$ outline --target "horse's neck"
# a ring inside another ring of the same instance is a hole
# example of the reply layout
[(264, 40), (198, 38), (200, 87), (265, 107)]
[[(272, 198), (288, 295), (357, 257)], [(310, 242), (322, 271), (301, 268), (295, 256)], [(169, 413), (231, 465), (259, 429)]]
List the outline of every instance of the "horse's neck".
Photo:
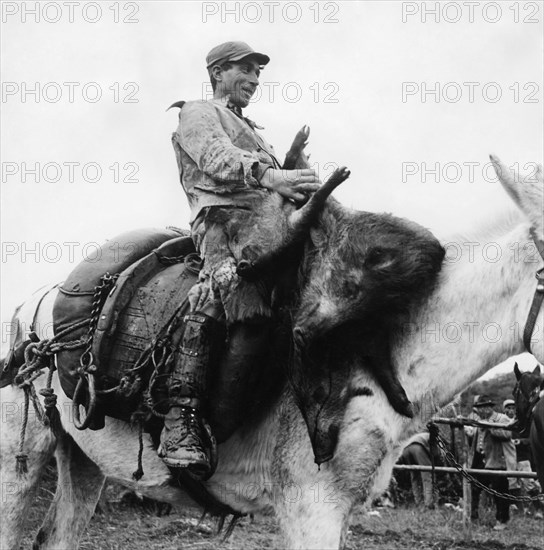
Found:
[(483, 247), (479, 245), (471, 255), (462, 242), (463, 253), (459, 261), (445, 263), (436, 289), (425, 304), (412, 318), (395, 344), (393, 355), (409, 395), (417, 401), (437, 406), (447, 403), (455, 393), (466, 386), (484, 372), (509, 356), (523, 352), (521, 336), (534, 290), (534, 272), (537, 268), (534, 257), (531, 262), (527, 255), (528, 225), (520, 225), (505, 236), (493, 240), (493, 252), (500, 251), (501, 257), (496, 262), (488, 246), (488, 260), (482, 256)]

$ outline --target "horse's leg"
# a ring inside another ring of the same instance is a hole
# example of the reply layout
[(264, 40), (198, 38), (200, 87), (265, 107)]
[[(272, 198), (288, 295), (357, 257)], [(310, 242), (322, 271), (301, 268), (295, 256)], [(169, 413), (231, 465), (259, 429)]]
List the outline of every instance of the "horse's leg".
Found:
[(105, 481), (105, 477), (96, 464), (85, 455), (69, 435), (65, 434), (59, 439), (56, 452), (58, 475), (57, 492), (34, 542), (33, 550), (40, 550), (64, 548), (74, 549), (78, 548), (80, 538), (93, 514)]
[(364, 410), (360, 405), (366, 403), (364, 397), (358, 397), (351, 400), (346, 409), (334, 458), (320, 466), (320, 471), (313, 463), (313, 455), (305, 425), (294, 406), (284, 408), (280, 422), (272, 465), (272, 479), (279, 480), (280, 484), (273, 494), (273, 505), (285, 538), (289, 548), (320, 548), (335, 549), (342, 548), (345, 543), (352, 509), (356, 501), (364, 502), (386, 487), (390, 477), (394, 460), (400, 452), (386, 433), (397, 417), (383, 398), (377, 407), (370, 401)]
[(337, 549), (341, 547), (346, 536), (351, 508), (355, 497), (345, 493), (330, 463), (323, 464), (319, 472), (314, 459), (304, 423), (298, 416), (298, 411), (293, 410), (290, 418), (287, 414), (282, 420), (282, 425), (279, 431), (272, 468), (272, 479), (277, 480), (272, 486), (271, 500), (288, 549)]
[(23, 391), (11, 387), (7, 387), (2, 390), (1, 395), (0, 458), (0, 548), (4, 550), (19, 548), (25, 519), (35, 498), (39, 479), (54, 452), (56, 440), (49, 429), (39, 420), (31, 407), (29, 412), (28, 423), (26, 427), (24, 449), (28, 456), (27, 462), (28, 472), (19, 477), (16, 473), (16, 457), (19, 447), (21, 427), (23, 419)]
[(337, 492), (333, 483), (328, 481), (315, 481), (312, 483), (301, 485), (293, 483), (284, 485), (275, 491), (275, 512), (286, 543), (286, 547), (290, 549), (328, 549), (337, 550), (343, 546), (347, 532), (352, 504), (349, 499), (341, 497)]

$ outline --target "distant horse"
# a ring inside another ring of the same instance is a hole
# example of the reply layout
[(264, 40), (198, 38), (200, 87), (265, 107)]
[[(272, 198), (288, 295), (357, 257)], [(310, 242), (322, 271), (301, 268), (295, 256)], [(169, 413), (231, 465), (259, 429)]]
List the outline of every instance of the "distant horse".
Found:
[(544, 390), (544, 378), (541, 374), (540, 366), (535, 367), (534, 371), (521, 373), (516, 362), (514, 368), (514, 372), (516, 376), (517, 382), (513, 392), (515, 397), (517, 422), (519, 423), (521, 433), (525, 436), (529, 436), (533, 459), (536, 469), (539, 482), (544, 492), (544, 398), (542, 398)]
[[(522, 338), (510, 327), (524, 325), (535, 290), (535, 256), (529, 228), (538, 239), (544, 241), (542, 210), (544, 187), (541, 174), (537, 181), (522, 180), (496, 159), (492, 159), (501, 182), (522, 212), (493, 222), (486, 230), (444, 241), (458, 253), (446, 261), (435, 287), (424, 303), (408, 312), (404, 331), (400, 331), (391, 343), (391, 359), (419, 417), (410, 419), (395, 413), (376, 378), (362, 367), (357, 357), (342, 365), (347, 377), (341, 393), (342, 406), (338, 408), (338, 433), (334, 457), (317, 469), (305, 422), (288, 386), (256, 423), (238, 431), (219, 447), (219, 463), (215, 475), (206, 482), (208, 490), (225, 503), (244, 513), (273, 509), (285, 539), (285, 548), (338, 548), (344, 544), (354, 503), (382, 494), (389, 482), (393, 467), (405, 443), (437, 409), (450, 401), (456, 393), (497, 363), (524, 350)], [(179, 505), (186, 502), (186, 495), (172, 483), (172, 475), (151, 447), (151, 440), (144, 432), (143, 476), (138, 482), (132, 478), (139, 446), (139, 431), (123, 421), (107, 418), (104, 430), (79, 432), (69, 420), (70, 403), (54, 380), (65, 433), (57, 438), (34, 415), (29, 418), (25, 445), (29, 452), (27, 476), (17, 479), (15, 465), (24, 399), (23, 390), (12, 386), (1, 390), (3, 422), (1, 431), (2, 534), (1, 549), (17, 548), (40, 474), (55, 451), (59, 474), (57, 492), (36, 539), (35, 549), (76, 548), (92, 514), (107, 476), (149, 497)], [(318, 321), (346, 306), (331, 294), (330, 277), (338, 277), (335, 261), (318, 268), (320, 300), (308, 306)], [(311, 236), (329, 245), (345, 227), (331, 219)], [(490, 243), (501, 252), (495, 262), (472, 254), (474, 242)], [(384, 247), (379, 256), (367, 257), (368, 265), (396, 265), (390, 250)], [(544, 361), (544, 343), (536, 330), (533, 334), (532, 351), (537, 360)], [(51, 317), (52, 298), (43, 301), (37, 324), (46, 326)], [(363, 284), (355, 267), (347, 274), (352, 279), (344, 290), (356, 294)], [(544, 311), (539, 311), (537, 326), (544, 326)], [(511, 253), (515, 245), (519, 256)]]

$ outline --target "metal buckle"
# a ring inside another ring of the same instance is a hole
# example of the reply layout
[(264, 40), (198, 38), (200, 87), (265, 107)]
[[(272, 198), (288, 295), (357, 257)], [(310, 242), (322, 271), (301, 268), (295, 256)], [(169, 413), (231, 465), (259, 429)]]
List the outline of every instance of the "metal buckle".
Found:
[(536, 290), (536, 292), (544, 293), (544, 267), (541, 267), (535, 274), (535, 278), (536, 278), (538, 282)]

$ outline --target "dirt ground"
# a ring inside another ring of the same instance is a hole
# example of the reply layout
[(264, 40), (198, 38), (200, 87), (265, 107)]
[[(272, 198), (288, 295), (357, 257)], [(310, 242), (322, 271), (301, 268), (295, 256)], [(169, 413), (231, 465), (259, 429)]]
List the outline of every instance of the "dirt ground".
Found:
[[(200, 513), (196, 510), (185, 510), (174, 508), (168, 512), (152, 501), (143, 504), (131, 495), (120, 496), (120, 491), (110, 487), (107, 496), (115, 495), (109, 502), (108, 510), (95, 514), (82, 540), (81, 548), (85, 550), (174, 550), (183, 549), (214, 550), (279, 549), (283, 548), (277, 525), (272, 517), (262, 516), (242, 518), (229, 539), (225, 541), (215, 535), (217, 525), (213, 519), (206, 519), (199, 524)], [(412, 507), (404, 506), (367, 510), (360, 506), (355, 511), (347, 541), (347, 550), (456, 550), (544, 550), (544, 521), (515, 511), (507, 530), (500, 532), (493, 531), (493, 510), (484, 507), (479, 525), (474, 525), (471, 539), (464, 537), (460, 512), (440, 506), (434, 511), (425, 511)], [(20, 549), (31, 548), (32, 542), (52, 496), (51, 490), (46, 485), (40, 491), (32, 510)]]

